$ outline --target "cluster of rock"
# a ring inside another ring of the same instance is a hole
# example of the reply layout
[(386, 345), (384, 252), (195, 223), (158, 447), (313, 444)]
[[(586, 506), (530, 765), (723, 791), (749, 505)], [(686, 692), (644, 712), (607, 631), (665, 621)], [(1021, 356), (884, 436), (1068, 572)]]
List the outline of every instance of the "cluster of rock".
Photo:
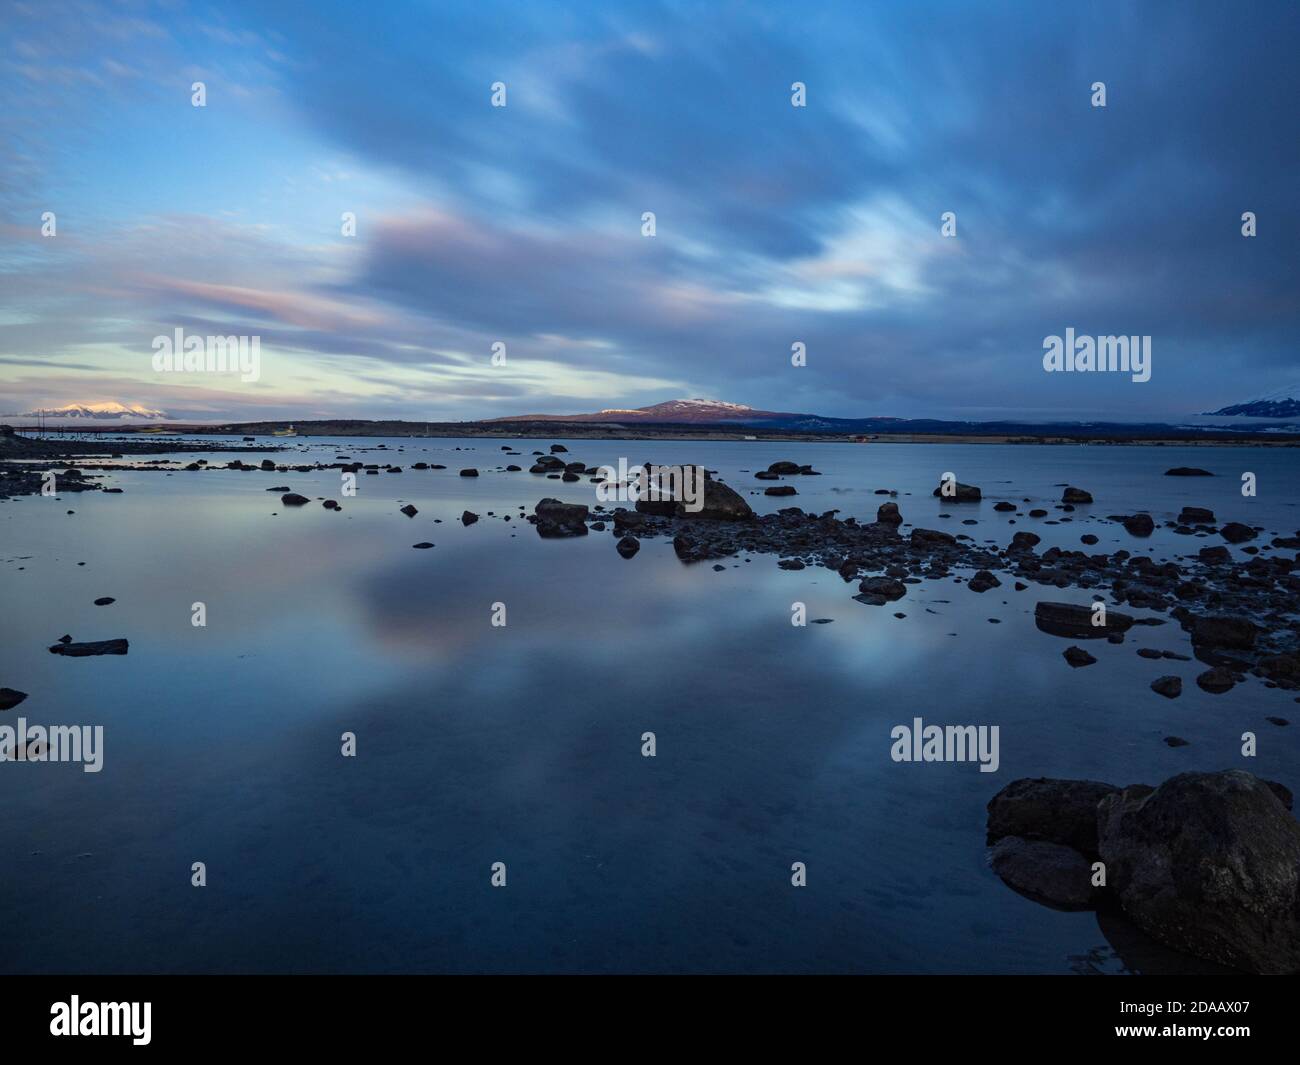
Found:
[(1156, 787), (1137, 785), (1122, 788), (1093, 780), (1016, 779), (989, 800), (987, 824), (990, 866), (1008, 885), (1035, 900), (1068, 910), (1117, 908), (1150, 935), (1173, 948), (1216, 963), (1259, 973), (1300, 972), (1300, 826), (1291, 813), (1292, 795), (1284, 786), (1235, 769), (1216, 773), (1183, 773)]

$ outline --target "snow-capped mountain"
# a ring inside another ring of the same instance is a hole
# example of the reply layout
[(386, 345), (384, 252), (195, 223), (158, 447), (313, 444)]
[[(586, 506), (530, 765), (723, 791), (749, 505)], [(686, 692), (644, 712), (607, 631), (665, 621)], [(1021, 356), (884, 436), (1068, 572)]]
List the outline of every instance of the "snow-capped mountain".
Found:
[(746, 405), (699, 398), (672, 400), (640, 408), (626, 409), (614, 408), (586, 414), (566, 415), (550, 415), (534, 414), (495, 419), (493, 421), (538, 421), (642, 423), (650, 422), (673, 423), (750, 423), (801, 416), (784, 412), (760, 411)]
[(1300, 417), (1300, 381), (1239, 404), (1232, 405), (1207, 413), (1211, 416), (1236, 416), (1277, 419)]
[(43, 408), (27, 412), (22, 417), (41, 417), (49, 419), (84, 419), (107, 420), (132, 419), (160, 420), (169, 417), (165, 412), (145, 407), (139, 404), (126, 405), (113, 401), (85, 404), (71, 404), (56, 408)]

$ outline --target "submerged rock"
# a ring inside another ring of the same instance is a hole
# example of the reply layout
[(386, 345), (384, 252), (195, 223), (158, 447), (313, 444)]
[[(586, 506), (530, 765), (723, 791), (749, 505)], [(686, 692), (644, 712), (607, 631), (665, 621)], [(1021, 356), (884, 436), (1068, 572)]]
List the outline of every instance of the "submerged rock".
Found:
[(1089, 492), (1075, 487), (1066, 487), (1062, 497), (1062, 502), (1069, 504), (1088, 504), (1093, 502), (1093, 498)]
[(1063, 655), (1066, 660), (1072, 667), (1077, 668), (1093, 664), (1098, 660), (1095, 657), (1085, 650), (1076, 646), (1071, 646), (1064, 651)]
[(1185, 467), (1176, 467), (1165, 471), (1165, 476), (1213, 476), (1210, 472), (1199, 468)]
[(625, 535), (616, 543), (616, 549), (623, 559), (630, 559), (639, 551), (640, 543), (636, 538), (630, 535)]
[(1039, 601), (1035, 608), (1035, 623), (1039, 630), (1055, 636), (1079, 638), (1102, 638), (1114, 633), (1124, 633), (1134, 624), (1135, 618), (1113, 610), (1105, 611), (1105, 625), (1094, 625), (1093, 618), (1101, 615), (1095, 614), (1091, 606), (1055, 602)]
[(7, 711), (18, 705), (28, 697), (27, 693), (6, 687), (0, 688), (0, 711)]
[(51, 653), (72, 657), (82, 657), (108, 655), (127, 655), (129, 646), (128, 640), (124, 638), (103, 641), (81, 642), (60, 642), (48, 647)]
[(1150, 688), (1158, 694), (1171, 699), (1180, 696), (1182, 688), (1182, 682), (1178, 676), (1168, 675), (1159, 678), (1151, 683)]
[[(932, 495), (950, 502), (980, 502), (982, 498), (980, 487), (956, 483), (944, 482), (933, 491)], [(948, 491), (944, 491), (946, 483)]]
[(1091, 865), (1081, 853), (1069, 847), (1045, 841), (1035, 841), (1009, 836), (999, 841), (991, 850), (989, 860), (991, 868), (1008, 885), (1028, 896), (1066, 910), (1090, 910), (1095, 904)]
[(987, 830), (989, 843), (1008, 836), (1047, 841), (1069, 847), (1088, 857), (1094, 857), (1098, 854), (1097, 809), (1102, 799), (1119, 791), (1118, 787), (1098, 781), (1048, 778), (1020, 778), (1003, 787), (987, 804)]
[(297, 493), (290, 492), (282, 495), (281, 500), (283, 506), (302, 506), (311, 502), (308, 498)]

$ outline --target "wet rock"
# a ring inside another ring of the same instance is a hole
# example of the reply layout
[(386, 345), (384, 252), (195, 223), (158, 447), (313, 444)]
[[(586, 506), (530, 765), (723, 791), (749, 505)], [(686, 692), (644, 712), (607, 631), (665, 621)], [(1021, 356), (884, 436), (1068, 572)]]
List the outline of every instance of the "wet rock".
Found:
[(7, 711), (20, 704), (28, 697), (27, 693), (6, 687), (0, 688), (0, 711)]
[(428, 549), (434, 547), (434, 544), (427, 542), (420, 542), (411, 546), (416, 549)]
[(1071, 667), (1077, 668), (1093, 664), (1098, 660), (1084, 649), (1076, 646), (1071, 646), (1062, 653), (1064, 657)]
[(1243, 617), (1217, 616), (1197, 616), (1191, 620), (1191, 636), (1193, 644), (1208, 648), (1225, 648), (1241, 650), (1247, 650), (1253, 647), (1259, 630), (1256, 624)]
[(797, 494), (797, 490), (793, 486), (785, 485), (780, 485), (766, 488), (764, 494), (767, 496), (792, 496)]
[(1219, 529), (1221, 536), (1230, 543), (1235, 544), (1244, 542), (1257, 538), (1257, 532), (1249, 526), (1235, 522), (1228, 522)]
[(1062, 497), (1062, 502), (1068, 504), (1088, 504), (1093, 502), (1093, 498), (1089, 492), (1075, 487), (1066, 487)]
[(1001, 586), (1000, 580), (991, 572), (987, 570), (978, 570), (966, 585), (970, 590), (978, 593), (982, 593), (992, 588)]
[(561, 444), (554, 444), (549, 447), (552, 454), (567, 453), (567, 447)]
[(639, 551), (640, 543), (636, 538), (630, 535), (625, 535), (617, 542), (616, 547), (617, 552), (625, 559), (630, 559)]
[[(741, 521), (753, 518), (754, 514), (748, 503), (733, 490), (721, 482), (706, 478), (703, 482), (703, 505), (701, 510), (693, 512), (687, 509), (684, 502), (678, 500), (672, 512), (679, 518), (712, 520), (713, 521)], [(640, 500), (636, 509), (641, 510)]]
[(1183, 684), (1178, 676), (1168, 675), (1159, 678), (1151, 683), (1150, 688), (1158, 694), (1171, 699), (1180, 696)]
[(1036, 900), (1067, 910), (1085, 910), (1095, 906), (1091, 865), (1085, 857), (1074, 849), (1051, 842), (1026, 840), (1018, 837), (1010, 836), (999, 841), (990, 851), (989, 862), (994, 872), (1010, 887)]
[(1213, 476), (1210, 472), (1199, 468), (1185, 467), (1176, 467), (1165, 471), (1165, 476), (1179, 476), (1183, 477), (1198, 476)]
[(802, 570), (806, 568), (804, 563), (797, 559), (781, 559), (778, 563), (779, 568), (787, 570)]
[(400, 508), (400, 512), (409, 517), (414, 517), (418, 512), (417, 508), (412, 504), (408, 504)]
[(799, 464), (791, 461), (778, 461), (769, 465), (767, 472), (771, 474), (784, 475), (798, 474), (800, 470)]
[(128, 640), (123, 638), (102, 641), (82, 642), (60, 642), (48, 647), (51, 653), (72, 657), (82, 657), (108, 655), (127, 655), (129, 646)]
[(512, 464), (505, 467), (507, 472), (522, 472), (522, 467)]
[(1157, 788), (1133, 787), (1100, 800), (1098, 812), (1099, 853), (1107, 868), (1109, 885), (1127, 916), (1152, 936), (1174, 948), (1211, 961), (1257, 973), (1293, 973), (1300, 969), (1300, 827), (1273, 790), (1248, 772), (1229, 770), (1219, 773), (1180, 773)]
[(587, 535), (588, 531), (585, 523), (588, 516), (588, 507), (584, 504), (570, 504), (551, 498), (544, 498), (535, 506), (535, 517), (537, 530), (540, 536), (547, 538), (556, 538)]
[(900, 599), (906, 594), (906, 586), (901, 581), (883, 576), (867, 577), (861, 581), (859, 587), (859, 595), (853, 597), (858, 601), (870, 605), (882, 606), (886, 603)]
[(1177, 519), (1180, 524), (1194, 525), (1201, 524), (1212, 524), (1216, 520), (1213, 511), (1203, 508), (1184, 506)]
[(916, 528), (910, 534), (910, 541), (915, 545), (923, 545), (938, 546), (942, 545), (957, 546), (957, 541), (954, 535), (935, 530)]
[(1093, 625), (1094, 612), (1091, 606), (1056, 602), (1040, 601), (1035, 606), (1035, 623), (1039, 630), (1055, 636), (1079, 638), (1102, 638), (1114, 633), (1124, 633), (1135, 623), (1133, 617), (1108, 609), (1105, 614), (1105, 625)]
[(1203, 547), (1198, 551), (1198, 556), (1201, 561), (1210, 564), (1217, 564), (1231, 561), (1231, 553), (1226, 547), (1220, 546), (1213, 546), (1211, 547)]
[[(950, 483), (944, 482), (933, 491), (932, 495), (950, 502), (964, 503), (969, 502), (980, 502), (982, 498), (980, 487), (956, 483)], [(945, 484), (948, 489), (945, 493)]]
[(1093, 534), (1083, 534), (1080, 538), (1081, 543), (1088, 545), (1095, 545), (1098, 541), (1098, 537)]
[(99, 606), (104, 606), (113, 604), (116, 600), (112, 597), (104, 597), (96, 598), (94, 601), (94, 605)]
[(1016, 551), (1023, 551), (1030, 550), (1041, 542), (1041, 537), (1034, 533), (1027, 531), (1019, 531), (1013, 535), (1012, 541), (1009, 546), (1009, 550)]
[(459, 470), (459, 475), (463, 477), (479, 477), (479, 471), (475, 468), (467, 468)]
[(1145, 513), (1135, 514), (1122, 519), (1124, 527), (1131, 535), (1143, 537), (1150, 536), (1154, 529), (1154, 522), (1150, 515)]
[(1196, 677), (1196, 683), (1202, 690), (1214, 694), (1220, 694), (1229, 691), (1236, 683), (1233, 673), (1225, 667), (1219, 666), (1205, 671)]
[(297, 493), (290, 492), (281, 496), (282, 505), (289, 506), (302, 506), (311, 502), (308, 498)]
[(878, 509), (876, 521), (880, 523), (897, 526), (902, 523), (903, 519), (901, 513), (897, 504), (893, 502), (885, 502)]
[(1022, 778), (1009, 783), (987, 803), (987, 830), (989, 843), (1010, 836), (1050, 842), (1069, 847), (1089, 857), (1095, 857), (1098, 852), (1097, 816), (1098, 805), (1103, 798), (1119, 791), (1115, 786), (1098, 781), (1051, 778)]
[(473, 512), (466, 510), (462, 513), (461, 519), (464, 526), (468, 526), (478, 521), (479, 519), (479, 515)]
[(323, 501), (322, 505), (324, 509), (331, 510), (337, 510), (341, 509), (337, 501), (332, 499), (328, 499)]

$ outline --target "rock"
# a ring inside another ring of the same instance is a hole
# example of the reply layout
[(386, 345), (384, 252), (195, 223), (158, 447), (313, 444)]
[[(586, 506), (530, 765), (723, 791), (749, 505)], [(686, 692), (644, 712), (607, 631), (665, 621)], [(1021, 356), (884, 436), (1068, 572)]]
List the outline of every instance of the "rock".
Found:
[(767, 496), (792, 496), (797, 494), (797, 490), (793, 486), (785, 485), (780, 485), (766, 488), (764, 494)]
[(861, 581), (859, 587), (860, 594), (853, 598), (868, 605), (883, 605), (887, 602), (899, 600), (906, 594), (906, 586), (901, 581), (883, 576), (867, 577)]
[(459, 476), (466, 477), (479, 477), (479, 471), (474, 468), (467, 468), (459, 470)]
[(1145, 513), (1124, 517), (1123, 522), (1124, 527), (1131, 535), (1143, 537), (1150, 536), (1154, 529), (1154, 522), (1150, 515)]
[(466, 510), (462, 513), (461, 519), (464, 526), (468, 526), (478, 521), (479, 519), (479, 515), (473, 512)]
[(902, 523), (903, 519), (901, 513), (897, 504), (893, 502), (885, 502), (878, 509), (876, 521), (879, 523), (893, 525), (898, 525)]
[(1041, 538), (1036, 534), (1028, 531), (1021, 531), (1014, 534), (1008, 550), (1017, 551), (1032, 550), (1032, 548), (1041, 542)]
[(1176, 698), (1181, 694), (1182, 684), (1180, 677), (1169, 675), (1158, 678), (1150, 684), (1151, 689), (1157, 693), (1167, 698)]
[(1271, 788), (1248, 772), (1231, 770), (1214, 773), (1183, 773), (1156, 788), (1134, 787), (1101, 799), (1098, 812), (1100, 854), (1107, 867), (1109, 885), (1127, 916), (1152, 936), (1174, 948), (1214, 962), (1258, 973), (1287, 974), (1300, 970), (1300, 827)]
[(1000, 512), (1014, 512), (1016, 508), (1015, 504), (1004, 501), (1000, 501), (994, 505), (994, 510)]
[(1236, 683), (1233, 673), (1225, 667), (1219, 666), (1205, 671), (1197, 676), (1196, 683), (1202, 690), (1214, 694), (1224, 693), (1231, 689)]
[(1120, 790), (1112, 785), (1096, 781), (1048, 778), (1020, 778), (1007, 785), (987, 803), (987, 831), (990, 844), (1003, 837), (1013, 836), (1031, 840), (1041, 840), (1067, 846), (1091, 858), (1098, 854), (1097, 815), (1098, 805), (1103, 798)]
[(400, 508), (400, 512), (409, 517), (414, 517), (418, 512), (417, 508), (412, 504), (408, 504)]
[(18, 705), (28, 697), (27, 693), (6, 687), (0, 688), (0, 711), (7, 711)]
[(1221, 536), (1230, 543), (1236, 544), (1257, 538), (1257, 532), (1249, 526), (1235, 522), (1229, 522), (1222, 526), (1219, 531)]
[(550, 448), (551, 454), (567, 453), (567, 447), (561, 444), (551, 444)]
[(991, 850), (989, 860), (991, 868), (1010, 887), (1036, 900), (1068, 910), (1084, 910), (1093, 908), (1095, 891), (1092, 886), (1092, 868), (1087, 859), (1076, 850), (1056, 843), (1026, 840), (1018, 837), (1010, 836), (999, 841)]
[(1179, 476), (1183, 477), (1196, 476), (1213, 476), (1210, 472), (1199, 468), (1185, 467), (1176, 467), (1165, 471), (1165, 476)]
[(1114, 633), (1123, 633), (1133, 625), (1135, 618), (1109, 609), (1105, 613), (1105, 625), (1093, 626), (1094, 613), (1091, 606), (1055, 602), (1039, 601), (1035, 608), (1035, 623), (1039, 630), (1055, 636), (1079, 638), (1102, 638)]
[(281, 496), (282, 505), (289, 506), (303, 506), (310, 502), (308, 498), (296, 493), (290, 492)]
[(1080, 538), (1081, 543), (1088, 545), (1095, 545), (1098, 541), (1098, 537), (1093, 534), (1083, 534)]
[(754, 474), (754, 478), (761, 480), (779, 480), (779, 475), (769, 471), (759, 471)]
[(416, 549), (428, 549), (434, 547), (434, 544), (427, 542), (420, 542), (411, 546)]
[(1253, 647), (1259, 630), (1255, 623), (1245, 618), (1226, 616), (1196, 616), (1191, 623), (1191, 637), (1193, 644), (1208, 648), (1227, 648), (1241, 650), (1247, 650)]
[(640, 543), (636, 538), (630, 535), (625, 535), (616, 543), (616, 551), (625, 559), (630, 559), (639, 551)]
[(260, 468), (265, 471), (273, 471), (276, 469), (276, 465), (274, 461), (270, 459), (263, 459), (260, 464)]
[(1001, 582), (994, 574), (987, 570), (978, 570), (966, 585), (971, 591), (982, 593), (992, 588), (1001, 586)]
[(521, 472), (523, 468), (518, 465), (511, 464), (506, 466), (505, 468), (507, 472)]
[(1194, 525), (1199, 524), (1211, 524), (1215, 522), (1215, 514), (1210, 510), (1196, 507), (1184, 506), (1177, 519), (1180, 524)]
[(115, 602), (115, 598), (111, 597), (101, 597), (94, 600), (94, 605), (99, 606), (104, 606), (113, 604)]
[(323, 501), (322, 505), (324, 509), (331, 510), (337, 510), (341, 509), (337, 501), (330, 499), (328, 499)]
[(939, 545), (956, 546), (957, 542), (956, 537), (950, 534), (939, 531), (919, 528), (914, 528), (910, 535), (911, 543), (918, 545)]
[(1075, 487), (1066, 487), (1062, 497), (1062, 502), (1068, 504), (1089, 504), (1093, 502), (1093, 498), (1089, 492)]
[(1070, 666), (1077, 668), (1093, 664), (1098, 660), (1085, 650), (1076, 646), (1071, 646), (1064, 651), (1063, 655)]
[(544, 498), (535, 506), (536, 524), (539, 535), (546, 538), (556, 538), (587, 535), (588, 531), (585, 523), (588, 516), (588, 507), (584, 504), (568, 504), (552, 498)]
[(1184, 747), (1189, 745), (1189, 741), (1177, 736), (1166, 736), (1163, 741), (1168, 746), (1172, 748)]
[(129, 646), (128, 640), (124, 638), (103, 641), (83, 642), (78, 643), (70, 642), (60, 642), (48, 647), (51, 653), (72, 657), (82, 657), (108, 655), (127, 655)]
[[(680, 501), (676, 503), (673, 512), (679, 518), (725, 521), (736, 521), (752, 519), (754, 515), (748, 503), (733, 490), (721, 482), (706, 478), (703, 482), (703, 506), (701, 510), (693, 512), (686, 509), (685, 503)], [(641, 510), (640, 500), (636, 509)]]
[(1201, 561), (1210, 564), (1217, 564), (1231, 561), (1231, 553), (1226, 547), (1220, 546), (1212, 546), (1199, 549), (1198, 556)]
[(804, 563), (800, 559), (789, 558), (778, 560), (778, 567), (787, 570), (802, 570), (806, 568)]
[[(980, 487), (958, 483), (944, 482), (933, 491), (932, 495), (944, 499), (945, 501), (961, 503), (968, 502), (980, 502), (982, 497)], [(946, 484), (948, 488), (948, 492), (943, 491)]]
[(769, 465), (767, 472), (771, 474), (784, 475), (798, 474), (800, 470), (799, 464), (789, 461), (778, 461)]

